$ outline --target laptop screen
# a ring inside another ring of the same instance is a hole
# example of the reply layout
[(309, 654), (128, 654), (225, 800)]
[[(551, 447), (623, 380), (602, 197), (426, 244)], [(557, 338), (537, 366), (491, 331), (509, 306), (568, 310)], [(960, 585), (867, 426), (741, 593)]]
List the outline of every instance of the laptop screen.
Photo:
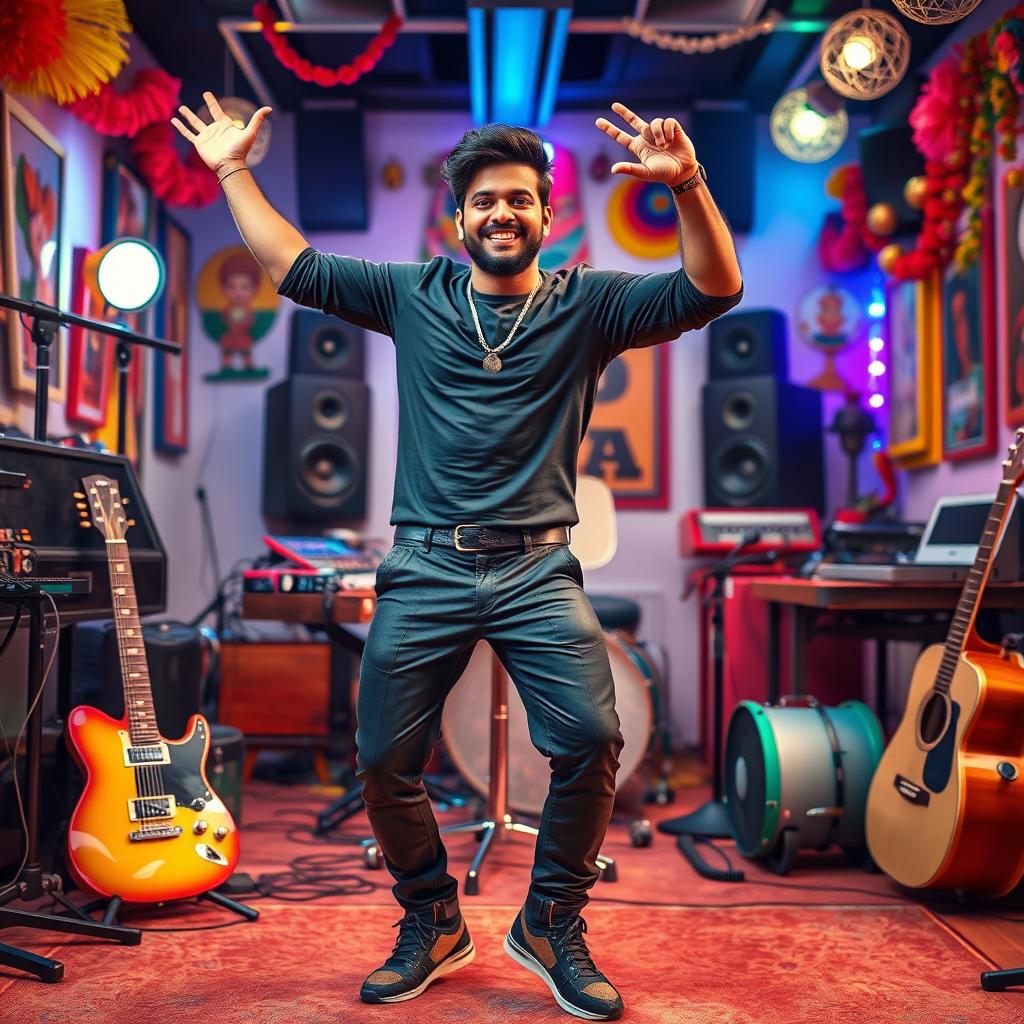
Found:
[(922, 537), (915, 558), (915, 562), (952, 565), (970, 565), (973, 561), (993, 500), (988, 494), (939, 498)]

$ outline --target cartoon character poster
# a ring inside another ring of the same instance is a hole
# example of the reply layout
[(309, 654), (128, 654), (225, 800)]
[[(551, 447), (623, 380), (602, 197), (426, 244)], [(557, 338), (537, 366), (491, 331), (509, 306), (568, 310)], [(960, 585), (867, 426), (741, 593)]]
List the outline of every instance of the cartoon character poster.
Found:
[(154, 352), (154, 448), (161, 452), (179, 454), (188, 450), (189, 378), (189, 329), (191, 246), (190, 235), (172, 218), (164, 212), (160, 222), (160, 241), (166, 269), (166, 286), (158, 307), (159, 332), (164, 339), (178, 343), (182, 347), (179, 355), (162, 352)]
[[(5, 161), (4, 166), (4, 202), (8, 217), (5, 242), (6, 290), (19, 297), (55, 306), (59, 304), (61, 269), (62, 208), (64, 151), (54, 137), (24, 108), (5, 94), (2, 98)], [(31, 392), (35, 389), (36, 351), (29, 328), (20, 321), (18, 312), (7, 310), (11, 385), (15, 390)], [(63, 342), (59, 334), (50, 349), (50, 397), (57, 400), (64, 399), (64, 371)]]
[(838, 354), (855, 341), (861, 318), (859, 305), (855, 297), (846, 290), (829, 285), (814, 289), (805, 296), (800, 305), (798, 319), (800, 333), (806, 343), (824, 354), (826, 366), (806, 383), (810, 386), (821, 390), (846, 392), (852, 389), (837, 371), (835, 361)]
[(264, 380), (269, 374), (269, 368), (256, 365), (255, 347), (270, 331), (277, 313), (279, 298), (270, 280), (245, 246), (237, 245), (219, 250), (206, 262), (197, 279), (196, 294), (205, 333), (220, 348), (220, 369), (203, 377), (210, 382)]
[[(69, 334), (67, 420), (100, 428), (106, 421), (116, 342), (108, 336), (79, 325), (72, 325)], [(71, 311), (89, 319), (101, 319), (103, 314), (92, 291), (85, 283), (83, 267), (90, 250), (77, 246), (73, 252), (73, 266)]]

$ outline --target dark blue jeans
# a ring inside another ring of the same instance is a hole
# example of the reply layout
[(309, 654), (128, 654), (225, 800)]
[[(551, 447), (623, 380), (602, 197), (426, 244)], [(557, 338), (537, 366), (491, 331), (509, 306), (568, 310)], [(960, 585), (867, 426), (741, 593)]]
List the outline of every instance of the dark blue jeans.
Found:
[(395, 883), (393, 891), (403, 909), (424, 913), (437, 901), (454, 901), (457, 889), (421, 777), (433, 745), (439, 738), (443, 702), (465, 669), (477, 641), (489, 641), (518, 690), (527, 712), (532, 742), (551, 763), (551, 782), (540, 823), (527, 907), (536, 920), (547, 900), (568, 911), (582, 909), (598, 876), (596, 860), (612, 812), (615, 774), (622, 745), (609, 660), (599, 622), (584, 591), (581, 567), (566, 545), (552, 544), (480, 554), (410, 539), (397, 539), (376, 573), (377, 604), (362, 658), (358, 697), (357, 768), (372, 829)]

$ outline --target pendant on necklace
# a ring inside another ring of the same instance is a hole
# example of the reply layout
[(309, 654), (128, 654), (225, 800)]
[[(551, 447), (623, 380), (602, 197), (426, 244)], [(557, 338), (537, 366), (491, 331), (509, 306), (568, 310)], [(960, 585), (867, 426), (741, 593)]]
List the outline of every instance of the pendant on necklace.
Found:
[(502, 367), (502, 363), (499, 357), (494, 353), (490, 351), (484, 359), (482, 363), (483, 368), (488, 372), (493, 373), (497, 373)]

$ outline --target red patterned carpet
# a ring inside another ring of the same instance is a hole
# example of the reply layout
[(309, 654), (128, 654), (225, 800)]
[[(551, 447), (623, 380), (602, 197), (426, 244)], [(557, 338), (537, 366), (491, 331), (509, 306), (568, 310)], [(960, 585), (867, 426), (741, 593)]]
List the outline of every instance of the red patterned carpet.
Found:
[[(234, 926), (235, 916), (214, 906), (187, 903), (125, 914), (122, 922), (146, 928), (196, 930), (146, 932), (140, 947), (124, 948), (90, 940), (13, 929), (0, 934), (0, 940), (64, 959), (67, 977), (58, 985), (47, 985), (0, 967), (0, 1021), (43, 1021), (54, 1024), (200, 1018), (230, 1024), (400, 1020), (405, 1024), (445, 1021), (566, 1021), (541, 982), (514, 965), (501, 951), (501, 939), (525, 892), (531, 850), (529, 840), (504, 843), (489, 860), (480, 895), (462, 900), (478, 952), (476, 963), (400, 1007), (367, 1007), (357, 1001), (358, 984), (391, 947), (398, 912), (390, 898), (387, 875), (362, 868), (351, 846), (312, 839), (307, 825), (327, 797), (310, 789), (257, 784), (245, 791), (243, 870), (260, 877), (297, 868), (304, 872), (306, 889), (252, 899), (261, 920)], [(627, 1007), (624, 1020), (662, 1024), (817, 1024), (823, 1019), (832, 1024), (1007, 1024), (1024, 1020), (1024, 992), (986, 993), (979, 988), (978, 973), (993, 966), (927, 909), (911, 902), (887, 880), (846, 865), (838, 855), (812, 855), (782, 880), (733, 855), (750, 881), (730, 886), (699, 880), (678, 854), (670, 837), (656, 834), (651, 848), (634, 850), (628, 842), (626, 813), (610, 834), (606, 851), (619, 859), (621, 881), (599, 884), (587, 915), (594, 956), (622, 991)], [(471, 837), (451, 842), (453, 869), (461, 875), (476, 844)], [(673, 817), (699, 802), (703, 794), (695, 790), (659, 815)], [(288, 901), (331, 885), (340, 891), (305, 903)], [(346, 823), (345, 834), (358, 835), (366, 825), (362, 818)], [(359, 884), (367, 891), (344, 894), (341, 890)]]

